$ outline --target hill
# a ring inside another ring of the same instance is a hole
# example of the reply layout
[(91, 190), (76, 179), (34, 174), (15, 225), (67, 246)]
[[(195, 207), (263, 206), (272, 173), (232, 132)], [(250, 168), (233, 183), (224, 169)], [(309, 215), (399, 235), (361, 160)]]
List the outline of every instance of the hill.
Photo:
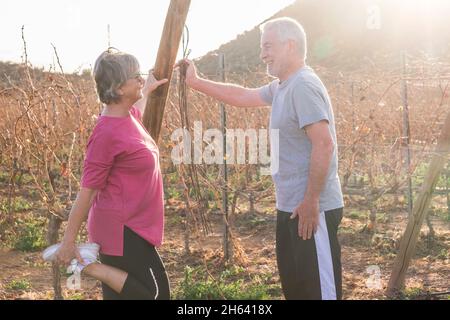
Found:
[[(447, 56), (450, 50), (450, 25), (447, 20), (450, 15), (450, 1), (440, 0), (418, 1), (414, 0), (406, 1), (378, 0), (298, 0), (294, 3), (269, 18), (285, 16), (292, 17), (301, 23), (305, 29), (308, 39), (308, 64), (313, 65), (319, 65), (330, 69), (348, 72), (360, 70), (371, 64), (380, 64), (387, 69), (399, 66), (400, 54), (404, 49), (409, 54), (428, 59), (437, 59)], [(200, 58), (198, 63), (202, 71), (207, 74), (214, 74), (217, 67), (217, 57), (214, 55), (220, 52), (225, 53), (230, 72), (240, 72), (260, 70), (264, 68), (259, 58), (259, 42), (260, 38), (259, 25), (251, 30), (244, 32), (234, 40)]]

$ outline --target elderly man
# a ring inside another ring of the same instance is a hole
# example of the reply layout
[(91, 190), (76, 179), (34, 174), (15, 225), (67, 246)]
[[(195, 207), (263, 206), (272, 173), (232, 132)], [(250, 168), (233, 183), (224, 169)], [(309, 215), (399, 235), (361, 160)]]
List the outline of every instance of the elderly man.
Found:
[(334, 117), (330, 100), (326, 89), (321, 81), (311, 68), (305, 64), (307, 49), (304, 28), (292, 18), (280, 18), (269, 21), (261, 26), (261, 58), (267, 65), (268, 75), (278, 78), (269, 84), (260, 88), (245, 88), (237, 85), (213, 82), (199, 77), (193, 63), (187, 60), (188, 65), (186, 80), (187, 85), (194, 89), (231, 105), (242, 107), (272, 106), (270, 128), (279, 132), (278, 172), (272, 172), (276, 192), (277, 219), (276, 236), (276, 248), (278, 268), (285, 299), (342, 299), (342, 277), (340, 251), (337, 232), (343, 213), (343, 200), (338, 172), (337, 147)]

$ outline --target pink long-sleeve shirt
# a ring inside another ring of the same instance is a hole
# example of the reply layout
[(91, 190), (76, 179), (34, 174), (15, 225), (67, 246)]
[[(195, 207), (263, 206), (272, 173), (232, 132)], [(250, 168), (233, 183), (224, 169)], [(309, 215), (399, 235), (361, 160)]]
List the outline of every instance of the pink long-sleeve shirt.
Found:
[(117, 256), (123, 256), (123, 236), (124, 226), (128, 227), (150, 243), (156, 246), (161, 245), (163, 237), (164, 215), (163, 182), (159, 162), (159, 152), (156, 144), (141, 122), (141, 115), (138, 109), (132, 107), (128, 116), (123, 118), (100, 116), (88, 142), (86, 155), (81, 183), (81, 187), (99, 190), (88, 215), (88, 226), (89, 240), (100, 245), (102, 254)]

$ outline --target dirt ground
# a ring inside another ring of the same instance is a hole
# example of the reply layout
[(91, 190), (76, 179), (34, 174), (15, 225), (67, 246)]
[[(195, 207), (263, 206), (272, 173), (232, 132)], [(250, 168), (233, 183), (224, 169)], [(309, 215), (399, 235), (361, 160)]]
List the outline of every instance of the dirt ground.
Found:
[[(343, 277), (343, 291), (344, 299), (386, 299), (384, 292), (387, 285), (402, 231), (406, 225), (406, 214), (398, 213), (388, 222), (380, 223), (375, 237), (363, 231), (366, 221), (364, 215), (356, 214), (350, 207), (345, 213), (339, 232), (342, 249)], [(224, 268), (222, 249), (222, 229), (220, 216), (213, 217), (214, 232), (206, 237), (201, 235), (191, 236), (190, 243), (191, 255), (184, 254), (184, 231), (177, 208), (177, 204), (169, 204), (166, 213), (166, 225), (165, 242), (159, 250), (168, 272), (172, 290), (176, 289), (183, 279), (185, 266), (206, 268), (213, 275)], [(234, 262), (242, 267), (249, 276), (261, 274), (269, 275), (268, 282), (278, 288), (270, 295), (274, 299), (283, 299), (276, 265), (275, 246), (275, 212), (269, 210), (265, 212), (239, 213), (233, 217), (233, 232), (236, 243), (241, 250), (241, 256)], [(429, 292), (434, 293), (450, 291), (450, 275), (449, 260), (450, 236), (449, 223), (432, 217), (436, 235), (432, 242), (425, 235), (428, 229), (423, 226), (422, 235), (415, 256), (408, 270), (406, 283), (407, 291), (419, 293)], [(53, 299), (52, 280), (50, 266), (42, 261), (39, 252), (29, 253), (3, 248), (0, 252), (0, 299)], [(67, 290), (66, 284), (66, 276), (62, 280), (65, 299), (101, 299), (101, 285), (96, 281), (85, 276), (82, 280), (82, 289), (78, 291)], [(367, 281), (371, 279), (370, 267), (380, 270), (381, 289), (373, 288)], [(16, 280), (25, 280), (29, 285), (23, 287), (10, 285)], [(416, 299), (424, 298), (417, 294), (409, 297)]]

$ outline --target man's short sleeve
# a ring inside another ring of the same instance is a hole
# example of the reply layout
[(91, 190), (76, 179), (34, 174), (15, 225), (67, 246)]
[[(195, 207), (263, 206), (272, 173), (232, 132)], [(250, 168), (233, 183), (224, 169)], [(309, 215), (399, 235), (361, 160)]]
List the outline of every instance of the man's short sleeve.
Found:
[(325, 120), (330, 122), (329, 113), (331, 107), (323, 93), (320, 89), (311, 84), (303, 83), (303, 84), (296, 86), (293, 93), (293, 106), (298, 119), (299, 127), (302, 129), (309, 125)]
[(261, 99), (267, 103), (268, 105), (272, 105), (273, 99), (276, 89), (278, 85), (278, 80), (276, 80), (272, 82), (260, 88), (259, 87), (259, 92)]

